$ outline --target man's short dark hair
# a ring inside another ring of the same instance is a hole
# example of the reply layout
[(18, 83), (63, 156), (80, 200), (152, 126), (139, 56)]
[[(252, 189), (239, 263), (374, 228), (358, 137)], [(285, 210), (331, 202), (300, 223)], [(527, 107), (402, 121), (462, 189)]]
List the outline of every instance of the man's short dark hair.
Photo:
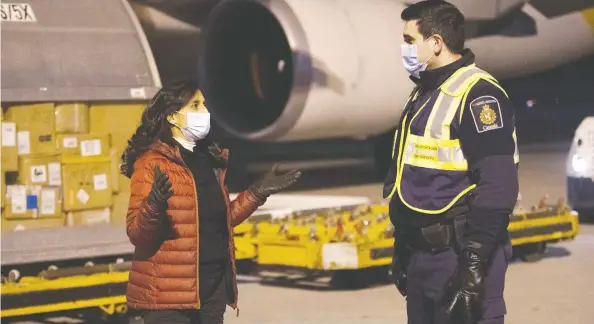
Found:
[(465, 36), (464, 29), (465, 19), (462, 13), (453, 5), (445, 1), (437, 0), (426, 0), (411, 5), (402, 11), (401, 18), (405, 21), (418, 20), (417, 25), (420, 33), (426, 39), (432, 35), (437, 34), (441, 36), (445, 44), (451, 52), (459, 54), (464, 48)]

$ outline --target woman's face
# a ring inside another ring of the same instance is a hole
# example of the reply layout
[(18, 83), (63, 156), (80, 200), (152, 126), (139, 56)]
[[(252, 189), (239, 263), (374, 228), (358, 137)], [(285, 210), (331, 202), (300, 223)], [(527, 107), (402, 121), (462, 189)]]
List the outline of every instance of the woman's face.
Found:
[(180, 127), (187, 127), (187, 114), (196, 112), (201, 113), (207, 113), (209, 112), (205, 104), (205, 100), (203, 95), (201, 91), (197, 90), (189, 102), (178, 111), (169, 116), (168, 117), (169, 122)]

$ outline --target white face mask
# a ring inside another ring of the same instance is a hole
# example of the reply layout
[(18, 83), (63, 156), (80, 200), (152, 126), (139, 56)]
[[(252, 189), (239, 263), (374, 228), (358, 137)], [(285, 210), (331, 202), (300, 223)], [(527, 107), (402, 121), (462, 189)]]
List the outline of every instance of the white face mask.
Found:
[(411, 75), (416, 78), (420, 78), (420, 72), (424, 71), (427, 67), (427, 62), (433, 57), (433, 53), (424, 63), (420, 63), (418, 59), (418, 55), (417, 53), (418, 49), (418, 45), (406, 44), (401, 44), (401, 52), (402, 60), (405, 70)]
[(208, 134), (210, 130), (210, 113), (190, 112), (182, 115), (186, 115), (186, 127), (180, 127), (176, 125), (182, 132), (188, 141), (192, 142), (196, 142), (205, 138)]

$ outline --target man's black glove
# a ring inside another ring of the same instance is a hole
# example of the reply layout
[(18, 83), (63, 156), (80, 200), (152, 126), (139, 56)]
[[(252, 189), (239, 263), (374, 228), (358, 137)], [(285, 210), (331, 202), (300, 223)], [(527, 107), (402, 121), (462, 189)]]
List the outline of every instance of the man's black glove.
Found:
[(447, 313), (454, 318), (456, 323), (467, 324), (475, 324), (482, 316), (484, 292), (484, 277), (485, 275), (484, 264), (478, 254), (472, 251), (464, 250), (459, 258), (459, 263), (458, 268), (446, 286), (445, 292), (442, 302), (447, 308)]
[(404, 297), (407, 295), (407, 270), (410, 260), (412, 252), (409, 247), (407, 240), (406, 232), (401, 225), (396, 225), (394, 236), (394, 253), (391, 270), (392, 274), (392, 279), (398, 290)]
[(277, 193), (285, 189), (295, 183), (301, 176), (301, 172), (297, 170), (293, 170), (289, 172), (282, 175), (277, 175), (276, 172), (279, 164), (275, 164), (273, 168), (261, 179), (257, 181), (251, 186), (249, 190), (257, 197), (262, 200), (266, 199), (268, 197), (273, 194)]
[(167, 202), (170, 197), (174, 195), (174, 191), (170, 189), (172, 185), (167, 174), (161, 171), (159, 167), (155, 164), (154, 171), (154, 181), (152, 185), (151, 190), (147, 198), (147, 202), (156, 212), (162, 213), (166, 211), (168, 206)]

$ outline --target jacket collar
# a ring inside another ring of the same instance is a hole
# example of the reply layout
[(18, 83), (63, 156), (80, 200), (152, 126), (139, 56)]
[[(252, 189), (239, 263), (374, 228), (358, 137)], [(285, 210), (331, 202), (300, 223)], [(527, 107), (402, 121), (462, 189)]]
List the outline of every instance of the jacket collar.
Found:
[[(182, 158), (180, 150), (178, 145), (171, 145), (159, 139), (150, 146), (148, 150), (150, 150), (162, 155), (176, 163), (181, 165), (185, 165)], [(220, 155), (225, 162), (227, 162), (229, 153), (227, 149), (221, 149), (221, 153)], [(211, 145), (217, 145), (212, 143)]]
[(451, 76), (454, 72), (463, 67), (471, 65), (475, 60), (475, 56), (473, 52), (469, 49), (462, 50), (462, 57), (456, 61), (449, 64), (445, 66), (435, 69), (431, 70), (427, 70), (420, 72), (420, 79), (412, 77), (410, 78), (414, 82), (424, 90), (429, 90), (436, 89)]

